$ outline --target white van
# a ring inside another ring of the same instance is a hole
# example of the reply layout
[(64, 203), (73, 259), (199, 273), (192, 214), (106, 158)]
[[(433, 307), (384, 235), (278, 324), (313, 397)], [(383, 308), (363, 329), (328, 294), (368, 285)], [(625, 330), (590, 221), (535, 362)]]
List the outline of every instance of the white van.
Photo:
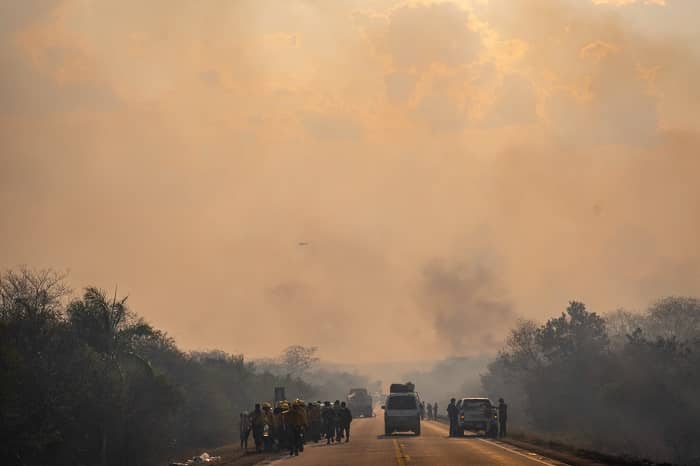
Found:
[(407, 392), (405, 393), (390, 393), (386, 399), (386, 404), (382, 406), (384, 413), (385, 435), (391, 435), (394, 431), (403, 432), (412, 431), (416, 436), (420, 435), (421, 430), (420, 419), (420, 397), (414, 392)]

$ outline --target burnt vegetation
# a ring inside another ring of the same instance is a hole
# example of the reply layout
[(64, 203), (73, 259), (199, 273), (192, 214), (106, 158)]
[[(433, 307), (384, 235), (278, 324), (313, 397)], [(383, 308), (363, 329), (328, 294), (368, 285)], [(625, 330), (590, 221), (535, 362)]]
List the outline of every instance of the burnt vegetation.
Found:
[(564, 313), (540, 326), (530, 321), (523, 321), (513, 329), (504, 348), (482, 377), (483, 386), (490, 395), (506, 397), (511, 407), (510, 421), (522, 430), (539, 433), (599, 451), (680, 464), (700, 464), (700, 425), (697, 421), (700, 415), (700, 302), (694, 298), (670, 297), (660, 300), (642, 314), (620, 310), (604, 316), (591, 312), (581, 302), (571, 302)]

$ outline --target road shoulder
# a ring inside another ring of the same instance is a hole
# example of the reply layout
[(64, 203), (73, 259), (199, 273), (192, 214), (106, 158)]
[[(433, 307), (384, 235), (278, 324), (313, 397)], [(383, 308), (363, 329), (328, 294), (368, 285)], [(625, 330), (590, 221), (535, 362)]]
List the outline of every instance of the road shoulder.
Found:
[[(489, 443), (509, 445), (524, 451), (535, 453), (544, 457), (564, 463), (571, 466), (607, 466), (611, 465), (620, 466), (653, 466), (658, 464), (656, 463), (614, 456), (561, 444), (546, 441), (531, 437), (525, 438), (519, 438), (508, 437), (497, 439), (481, 439)], [(447, 419), (441, 418), (435, 421), (429, 421), (444, 425), (448, 425)]]
[[(205, 463), (214, 466), (251, 466), (263, 463), (267, 463), (288, 455), (281, 453), (255, 453), (254, 449), (250, 449), (246, 452), (242, 450), (237, 444), (229, 444), (209, 450), (204, 450), (198, 454), (206, 452), (210, 455), (221, 458), (211, 463)], [(173, 465), (185, 462), (192, 457), (185, 457), (178, 461), (166, 463), (169, 465)]]

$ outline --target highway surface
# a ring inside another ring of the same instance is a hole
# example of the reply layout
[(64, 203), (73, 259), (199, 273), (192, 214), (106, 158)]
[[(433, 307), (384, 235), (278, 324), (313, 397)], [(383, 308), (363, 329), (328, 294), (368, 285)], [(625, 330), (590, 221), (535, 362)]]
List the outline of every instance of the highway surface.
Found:
[(374, 418), (353, 420), (350, 442), (327, 446), (325, 442), (317, 444), (311, 443), (300, 456), (283, 458), (260, 463), (284, 466), (318, 466), (339, 465), (366, 466), (375, 465), (398, 466), (412, 466), (435, 465), (445, 466), (460, 465), (521, 465), (525, 466), (560, 465), (564, 464), (494, 440), (470, 436), (463, 438), (449, 438), (447, 426), (441, 423), (426, 421), (422, 422), (422, 435), (417, 437), (409, 433), (385, 436), (383, 430), (383, 419), (381, 415)]

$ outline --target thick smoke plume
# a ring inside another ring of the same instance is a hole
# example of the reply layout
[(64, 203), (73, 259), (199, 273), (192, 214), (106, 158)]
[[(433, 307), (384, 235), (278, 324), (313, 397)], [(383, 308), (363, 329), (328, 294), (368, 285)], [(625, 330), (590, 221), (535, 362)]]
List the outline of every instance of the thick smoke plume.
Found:
[[(447, 352), (478, 351), (505, 332), (497, 326), (514, 315), (541, 320), (575, 297), (600, 310), (640, 306), (663, 295), (699, 294), (700, 168), (700, 45), (695, 2), (550, 0), (281, 2), (261, 0), (226, 2), (150, 1), (132, 2), (3, 1), (0, 12), (0, 269), (22, 265), (68, 269), (73, 283), (124, 291), (137, 311), (189, 349), (216, 347), (254, 357), (272, 356), (293, 343), (321, 347), (321, 357), (343, 362), (440, 358)], [(498, 253), (502, 266), (433, 264), (435, 258), (470, 257), (476, 243)], [(475, 341), (462, 338), (475, 320), (482, 329)]]
[(510, 303), (498, 285), (498, 280), (490, 270), (483, 263), (446, 263), (435, 261), (426, 266), (424, 273), (423, 300), (421, 306), (434, 323), (434, 330), (439, 340), (444, 341), (451, 354), (462, 354), (466, 351), (490, 351), (516, 317)]

